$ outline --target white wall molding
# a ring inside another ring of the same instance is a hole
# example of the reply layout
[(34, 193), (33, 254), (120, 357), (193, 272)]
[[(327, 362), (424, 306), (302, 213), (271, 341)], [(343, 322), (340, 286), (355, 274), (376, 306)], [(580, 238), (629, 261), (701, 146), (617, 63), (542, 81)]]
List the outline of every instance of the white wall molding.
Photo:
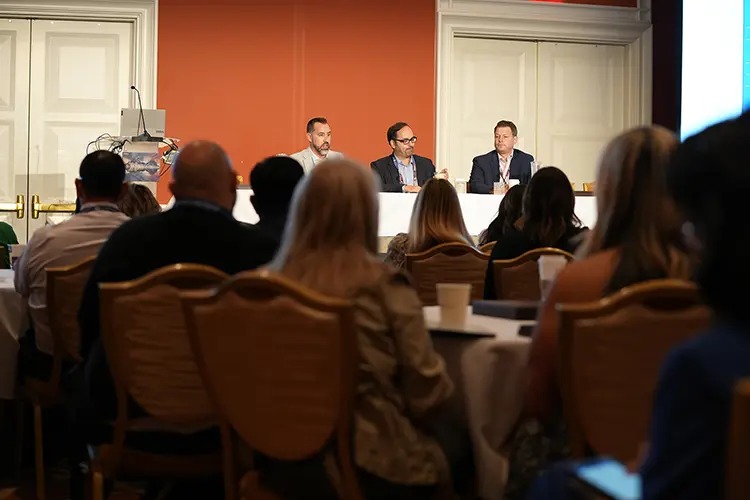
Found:
[(436, 0), (437, 12), (437, 95), (436, 118), (436, 159), (438, 165), (448, 165), (448, 121), (451, 66), (454, 56), (453, 42), (456, 37), (472, 37), (517, 40), (621, 45), (626, 47), (629, 66), (627, 73), (629, 106), (627, 114), (630, 126), (651, 122), (652, 52), (650, 0), (640, 0), (639, 8), (608, 7), (537, 2), (525, 0)]
[(0, 17), (11, 18), (68, 20), (75, 21), (120, 21), (133, 23), (133, 41), (136, 60), (133, 83), (141, 90), (145, 108), (156, 108), (157, 74), (157, 32), (158, 0), (11, 0), (0, 3)]

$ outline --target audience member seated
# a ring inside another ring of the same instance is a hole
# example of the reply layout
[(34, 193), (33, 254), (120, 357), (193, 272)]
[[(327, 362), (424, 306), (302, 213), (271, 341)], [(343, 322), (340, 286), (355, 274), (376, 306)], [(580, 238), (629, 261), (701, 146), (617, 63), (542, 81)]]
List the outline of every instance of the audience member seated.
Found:
[[(750, 230), (745, 219), (746, 200), (750, 193), (750, 174), (746, 167), (749, 158), (747, 144), (750, 139), (750, 114), (746, 113), (736, 120), (718, 124), (686, 140), (678, 149), (673, 162), (667, 173), (667, 185), (686, 220), (682, 231), (688, 245), (698, 253), (696, 280), (706, 301), (714, 310), (717, 319), (709, 331), (675, 348), (664, 363), (655, 397), (648, 450), (640, 469), (642, 484), (642, 500), (701, 499), (724, 499), (726, 442), (734, 385), (739, 379), (750, 376), (750, 311), (743, 289), (750, 278), (750, 267), (745, 252), (750, 244)], [(538, 499), (578, 498), (577, 494), (569, 490), (568, 462), (555, 465), (536, 482), (529, 498)]]
[(79, 313), (82, 338), (82, 355), (86, 363), (85, 382), (91, 401), (94, 420), (113, 418), (116, 402), (103, 346), (100, 339), (98, 284), (104, 282), (117, 282), (135, 279), (164, 266), (177, 263), (196, 263), (212, 266), (230, 274), (255, 268), (270, 261), (274, 252), (274, 243), (254, 227), (242, 224), (234, 219), (231, 212), (236, 200), (237, 177), (225, 152), (216, 144), (204, 141), (188, 143), (179, 153), (172, 168), (172, 180), (169, 187), (175, 198), (175, 204), (170, 210), (152, 216), (133, 219), (114, 232), (102, 249), (94, 265), (84, 293)]
[(473, 241), (466, 228), (457, 194), (453, 186), (445, 179), (434, 178), (427, 181), (417, 196), (412, 212), (408, 234), (404, 233), (397, 234), (388, 245), (385, 261), (400, 269), (405, 268), (407, 253), (415, 253), (427, 250), (441, 243), (458, 242), (473, 246)]
[(142, 184), (130, 183), (126, 195), (122, 197), (118, 204), (121, 211), (131, 218), (158, 213), (162, 211), (161, 206), (149, 188)]
[(256, 164), (250, 173), (250, 184), (253, 190), (250, 200), (260, 219), (256, 226), (279, 245), (281, 241), (290, 205), (295, 189), (301, 178), (305, 175), (304, 170), (300, 163), (291, 157), (277, 156), (272, 156)]
[(32, 236), (25, 251), (15, 264), (15, 287), (17, 292), (27, 299), (31, 318), (31, 329), (20, 341), (19, 366), (22, 373), (44, 379), (48, 378), (52, 367), (53, 342), (48, 321), (46, 303), (46, 268), (72, 265), (96, 254), (112, 232), (129, 218), (118, 209), (117, 203), (127, 190), (125, 180), (125, 167), (121, 157), (106, 151), (97, 151), (87, 155), (80, 164), (79, 178), (75, 180), (77, 195), (81, 203), (81, 210), (69, 219), (57, 225), (47, 225), (37, 230)]
[(675, 349), (665, 363), (655, 398), (649, 452), (641, 469), (644, 500), (679, 498), (723, 498), (727, 432), (733, 387), (740, 378), (750, 376), (750, 311), (744, 291), (750, 278), (750, 263), (747, 259), (747, 250), (750, 246), (750, 228), (747, 223), (746, 206), (750, 191), (749, 155), (747, 145), (750, 140), (750, 114), (746, 113), (738, 119), (715, 126), (685, 142), (679, 149), (668, 179), (674, 198), (687, 219), (683, 231), (691, 246), (698, 251), (699, 261), (696, 278), (703, 295), (718, 317), (715, 326), (703, 335)]
[(558, 248), (573, 253), (580, 242), (580, 236), (584, 229), (574, 212), (575, 196), (569, 180), (561, 170), (555, 167), (546, 167), (538, 171), (531, 179), (524, 194), (522, 216), (494, 247), (491, 253), (485, 280), (484, 299), (496, 299), (492, 261), (512, 259), (537, 248), (550, 247)]
[[(511, 445), (511, 480), (520, 492), (532, 482), (533, 475), (553, 459), (563, 457), (568, 438), (562, 430), (561, 399), (557, 375), (557, 353), (558, 318), (555, 308), (556, 304), (594, 301), (628, 286), (645, 280), (667, 278), (689, 279), (693, 269), (680, 233), (680, 219), (667, 191), (666, 170), (677, 141), (674, 134), (661, 127), (631, 129), (613, 139), (605, 148), (597, 168), (597, 224), (588, 234), (578, 253), (580, 259), (569, 264), (560, 272), (542, 308), (532, 342), (529, 363), (529, 379), (524, 416), (513, 437)], [(528, 463), (530, 449), (534, 449), (533, 466)], [(537, 445), (541, 441), (554, 445), (545, 448)]]
[[(304, 180), (293, 201), (288, 231), (270, 268), (322, 294), (353, 299), (356, 304), (355, 316), (361, 361), (354, 420), (354, 457), (365, 498), (432, 498), (436, 485), (448, 482), (451, 453), (446, 453), (431, 430), (440, 406), (454, 390), (442, 359), (434, 350), (424, 323), (421, 303), (407, 277), (379, 260), (377, 255), (378, 200), (376, 182), (367, 170), (347, 160), (329, 160), (318, 165)], [(302, 492), (309, 497), (329, 497), (309, 491)], [(286, 476), (286, 486), (294, 487), (294, 481)]]
[(525, 185), (515, 185), (509, 189), (502, 199), (499, 206), (498, 212), (494, 220), (489, 224), (488, 228), (481, 232), (479, 236), (479, 246), (489, 243), (499, 241), (504, 235), (513, 229), (515, 223), (521, 218), (522, 212), (522, 205), (525, 189)]
[(18, 240), (12, 226), (5, 222), (0, 222), (0, 245), (4, 245), (6, 248), (6, 252), (0, 253), (2, 260), (2, 269), (10, 269), (10, 252), (9, 245), (18, 244)]

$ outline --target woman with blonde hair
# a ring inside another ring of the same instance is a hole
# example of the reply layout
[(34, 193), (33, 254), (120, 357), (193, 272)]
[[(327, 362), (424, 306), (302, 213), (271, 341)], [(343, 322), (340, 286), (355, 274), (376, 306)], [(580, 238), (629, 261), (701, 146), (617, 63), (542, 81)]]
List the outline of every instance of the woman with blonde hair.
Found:
[(427, 181), (418, 194), (412, 212), (408, 234), (400, 233), (393, 238), (389, 244), (385, 261), (400, 269), (405, 268), (406, 253), (418, 253), (429, 249), (442, 243), (459, 242), (474, 246), (473, 240), (466, 228), (457, 194), (453, 186), (446, 179), (434, 178)]
[[(528, 484), (541, 465), (562, 457), (566, 437), (562, 429), (560, 390), (556, 374), (558, 318), (555, 308), (556, 304), (594, 301), (632, 284), (652, 279), (668, 278), (691, 279), (692, 263), (681, 235), (681, 221), (667, 189), (666, 170), (678, 142), (676, 136), (665, 128), (656, 126), (631, 129), (614, 138), (605, 148), (599, 160), (596, 182), (597, 222), (577, 251), (578, 260), (569, 264), (560, 272), (541, 310), (533, 337), (528, 369), (529, 383), (526, 392), (525, 417), (514, 436), (511, 454), (517, 457), (528, 456), (530, 450), (535, 450), (536, 467), (531, 467), (522, 460), (511, 461), (511, 476), (516, 475), (515, 482)], [(540, 442), (548, 443), (540, 453)]]
[[(336, 159), (322, 162), (300, 183), (293, 199), (288, 222), (279, 252), (268, 268), (322, 294), (350, 299), (355, 302), (356, 331), (361, 359), (354, 415), (354, 459), (359, 473), (360, 485), (368, 498), (430, 498), (438, 484), (449, 482), (450, 475), (447, 456), (429, 429), (430, 418), (454, 390), (442, 359), (434, 350), (424, 323), (421, 303), (407, 277), (377, 258), (378, 198), (375, 181), (370, 171), (348, 160)], [(290, 488), (294, 481), (285, 481)]]
[(125, 195), (119, 200), (118, 205), (121, 211), (129, 217), (134, 218), (140, 216), (152, 214), (161, 212), (161, 207), (151, 190), (147, 186), (140, 184), (130, 183)]

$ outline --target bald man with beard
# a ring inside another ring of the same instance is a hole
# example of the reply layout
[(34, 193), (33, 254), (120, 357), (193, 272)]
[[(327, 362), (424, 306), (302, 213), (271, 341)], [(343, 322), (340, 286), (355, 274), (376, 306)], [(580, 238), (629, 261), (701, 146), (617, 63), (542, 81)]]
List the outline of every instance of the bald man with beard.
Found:
[(184, 146), (172, 167), (172, 180), (169, 187), (175, 198), (175, 205), (168, 211), (131, 220), (116, 230), (102, 248), (94, 265), (82, 299), (78, 317), (81, 331), (81, 354), (86, 363), (85, 381), (97, 419), (113, 418), (116, 405), (115, 395), (100, 337), (98, 284), (104, 282), (118, 282), (136, 279), (164, 266), (179, 263), (194, 263), (212, 266), (231, 275), (246, 270), (252, 270), (270, 261), (275, 251), (276, 243), (255, 227), (242, 224), (233, 218), (232, 211), (236, 198), (237, 176), (226, 153), (214, 142), (196, 141)]

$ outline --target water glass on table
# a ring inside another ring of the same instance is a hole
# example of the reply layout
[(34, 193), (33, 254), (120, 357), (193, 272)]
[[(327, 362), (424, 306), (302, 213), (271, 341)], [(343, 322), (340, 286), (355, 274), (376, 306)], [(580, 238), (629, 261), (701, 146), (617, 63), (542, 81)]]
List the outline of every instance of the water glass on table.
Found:
[(505, 184), (502, 182), (494, 182), (493, 185), (493, 194), (497, 195), (501, 194), (505, 194), (507, 190)]
[(561, 255), (541, 255), (538, 260), (538, 265), (540, 284), (539, 282), (542, 301), (546, 299), (552, 284), (560, 270), (567, 264), (567, 259)]
[(465, 325), (471, 296), (471, 284), (455, 283), (436, 283), (437, 296), (437, 300), (440, 310), (440, 325), (444, 327), (461, 327)]
[(535, 160), (530, 162), (530, 173), (532, 177), (542, 166), (542, 163), (538, 161)]

